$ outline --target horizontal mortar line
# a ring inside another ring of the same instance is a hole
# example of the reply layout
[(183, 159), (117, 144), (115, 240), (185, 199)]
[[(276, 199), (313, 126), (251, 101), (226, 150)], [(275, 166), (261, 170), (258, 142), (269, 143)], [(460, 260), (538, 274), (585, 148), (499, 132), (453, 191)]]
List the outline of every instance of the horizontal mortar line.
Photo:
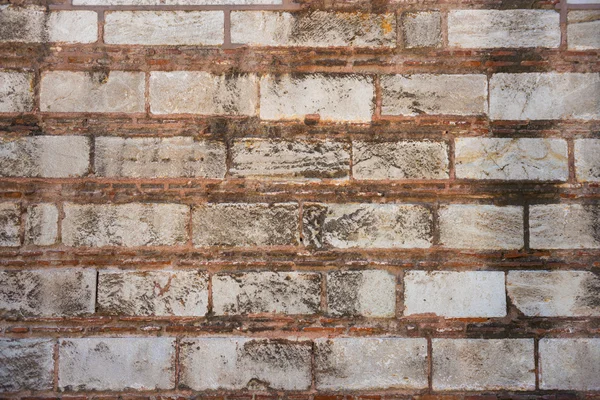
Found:
[(56, 4), (47, 6), (50, 10), (87, 11), (263, 11), (298, 11), (304, 8), (300, 5), (252, 5), (248, 4), (232, 5), (138, 5), (71, 5)]

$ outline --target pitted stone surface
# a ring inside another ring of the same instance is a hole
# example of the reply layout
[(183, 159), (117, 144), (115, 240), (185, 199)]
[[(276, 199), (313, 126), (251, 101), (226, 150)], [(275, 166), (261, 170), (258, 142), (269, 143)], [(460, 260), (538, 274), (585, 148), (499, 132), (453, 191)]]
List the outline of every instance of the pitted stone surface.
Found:
[(91, 269), (60, 268), (60, 269), (26, 270), (14, 270), (0, 271), (0, 317), (66, 317), (83, 316), (93, 314), (95, 310), (96, 284), (96, 271)]
[(0, 176), (15, 177), (32, 177), (57, 178), (76, 177), (86, 175), (89, 169), (90, 145), (89, 138), (82, 136), (28, 136), (12, 140), (5, 140), (0, 143)]
[(198, 247), (207, 246), (274, 246), (297, 245), (299, 241), (299, 208), (297, 203), (277, 203), (273, 204), (261, 203), (211, 203), (195, 207), (193, 213), (193, 237), (194, 245)]
[(335, 271), (327, 274), (327, 313), (336, 316), (362, 316), (369, 317), (390, 318), (395, 316), (396, 296), (396, 277), (389, 272), (381, 270), (367, 270), (365, 271)]
[(350, 166), (350, 147), (348, 143), (330, 141), (297, 141), (258, 139), (244, 139), (234, 142), (232, 150), (232, 162), (230, 173), (234, 177), (278, 179), (309, 179), (348, 178)]
[(158, 5), (219, 5), (219, 6), (226, 5), (278, 5), (282, 4), (282, 0), (73, 0), (73, 5), (99, 5), (103, 6), (114, 5), (133, 5), (137, 6)]
[(600, 277), (595, 273), (588, 271), (509, 271), (507, 278), (507, 292), (513, 304), (526, 316), (558, 317), (579, 317), (600, 316)]
[(95, 142), (95, 172), (97, 176), (116, 177), (129, 177), (136, 178), (195, 177), (219, 179), (224, 177), (226, 172), (226, 154), (225, 143), (218, 141), (200, 140), (190, 137), (142, 138), (98, 137)]
[(34, 102), (33, 79), (33, 74), (28, 72), (0, 70), (0, 113), (23, 112), (29, 112), (33, 110)]
[(534, 343), (534, 339), (432, 339), (433, 355), (433, 390), (464, 390), (471, 391), (494, 390), (511, 390), (518, 391), (535, 389)]
[(600, 10), (575, 10), (568, 12), (567, 39), (568, 48), (574, 50), (583, 50), (600, 49)]
[(181, 368), (180, 382), (182, 386), (195, 390), (214, 390), (218, 389), (233, 390), (246, 388), (264, 390), (270, 389), (287, 390), (308, 390), (311, 384), (311, 343), (280, 339), (276, 340), (243, 338), (239, 337), (217, 338), (182, 339), (180, 352)]
[(10, 339), (0, 338), (0, 393), (12, 392), (16, 392), (24, 390), (51, 390), (53, 386), (54, 363), (53, 356), (55, 339)]
[(563, 139), (513, 138), (474, 138), (455, 138), (455, 151), (456, 177), (464, 179), (532, 180), (566, 181), (569, 175), (567, 142)]
[(132, 203), (124, 204), (84, 204), (64, 203), (64, 210), (65, 216), (62, 222), (62, 233), (63, 243), (68, 246), (87, 246), (91, 247), (112, 246), (172, 246), (185, 244), (188, 239), (187, 227), (190, 209), (188, 205), (172, 204)]
[(208, 310), (208, 274), (200, 271), (162, 271), (141, 271), (101, 270), (98, 276), (98, 312), (113, 315), (138, 316), (204, 316)]
[(432, 314), (448, 318), (485, 318), (502, 317), (506, 315), (505, 276), (503, 272), (495, 271), (466, 271), (462, 272), (448, 271), (407, 271), (404, 276), (404, 302), (405, 308), (404, 315), (427, 314)]
[(46, 203), (30, 205), (27, 210), (27, 216), (25, 222), (25, 243), (30, 244), (34, 244), (40, 246), (48, 246), (56, 243), (58, 235), (58, 223), (59, 213), (57, 208), (54, 204)]
[(213, 310), (216, 315), (239, 315), (267, 313), (273, 313), (290, 315), (299, 314), (313, 314), (318, 312), (320, 308), (321, 292), (321, 275), (317, 273), (291, 272), (278, 272), (263, 271), (259, 272), (230, 273), (213, 275), (212, 281), (213, 301)]
[(530, 247), (534, 249), (572, 249), (586, 248), (595, 249), (600, 248), (600, 205), (596, 204), (548, 204), (544, 205), (530, 205)]
[(319, 339), (315, 340), (315, 371), (316, 389), (321, 390), (355, 390), (378, 389), (423, 389), (428, 387), (427, 372), (427, 341), (423, 338), (391, 338), (347, 338)]
[(523, 208), (519, 206), (501, 206), (470, 204), (452, 204), (440, 207), (439, 216), (440, 242), (446, 248), (495, 250), (504, 249), (520, 249), (524, 246)]
[(298, 13), (263, 11), (233, 11), (231, 15), (231, 39), (233, 43), (248, 44), (252, 46), (269, 46), (342, 47), (348, 46), (357, 47), (391, 47), (395, 46), (396, 26), (395, 15), (391, 13), (381, 14), (347, 13), (317, 11), (305, 13)]
[(539, 354), (540, 388), (544, 390), (574, 390), (583, 391), (600, 390), (600, 382), (598, 378), (600, 374), (600, 338), (579, 338), (575, 339), (549, 338), (542, 338), (539, 343)]
[(417, 74), (413, 75), (384, 75), (380, 77), (382, 92), (382, 115), (398, 115), (415, 116), (423, 114), (444, 115), (481, 115), (487, 113), (487, 77), (481, 74), (451, 75)]
[(4, 203), (0, 203), (0, 246), (13, 247), (20, 246), (21, 242), (20, 233), (20, 227), (21, 223), (20, 218), (21, 212), (19, 203), (12, 203), (6, 202)]
[(575, 165), (577, 180), (585, 182), (596, 182), (600, 181), (600, 139), (578, 139), (574, 141), (575, 161)]
[(441, 21), (441, 13), (437, 11), (428, 11), (426, 12), (407, 12), (402, 15), (402, 21), (404, 44), (406, 48), (440, 47), (442, 44)]
[(443, 142), (418, 141), (376, 142), (354, 141), (352, 147), (353, 175), (354, 179), (374, 180), (395, 179), (449, 179), (449, 169), (448, 146)]
[(123, 338), (87, 338), (65, 339), (59, 340), (59, 364), (58, 382), (59, 390), (68, 392), (72, 391), (109, 390), (115, 391), (140, 390), (174, 389), (175, 385), (175, 338), (159, 337), (142, 338), (127, 337)]

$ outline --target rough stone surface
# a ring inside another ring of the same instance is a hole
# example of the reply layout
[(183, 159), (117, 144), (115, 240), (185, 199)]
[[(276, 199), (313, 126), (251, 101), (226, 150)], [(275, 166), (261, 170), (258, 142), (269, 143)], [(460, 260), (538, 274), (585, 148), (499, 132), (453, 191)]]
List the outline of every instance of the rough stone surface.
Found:
[(89, 166), (90, 148), (89, 138), (82, 136), (28, 136), (10, 140), (4, 140), (0, 142), (0, 176), (15, 177), (28, 177), (61, 178), (84, 176), (88, 173)]
[(600, 118), (600, 73), (550, 73), (526, 73), (514, 74), (504, 73), (494, 74), (490, 80), (490, 117), (495, 120), (520, 120), (591, 119)]
[[(28, 72), (24, 72), (0, 70), (0, 113), (19, 112), (29, 112), (33, 110), (34, 101), (33, 82), (33, 74)], [(0, 27), (2, 25), (0, 20)]]
[(123, 71), (99, 72), (49, 71), (42, 73), (41, 90), (40, 94), (41, 112), (95, 112), (99, 113), (110, 112), (134, 113), (144, 111), (144, 91), (145, 83), (144, 72), (127, 72)]
[(252, 116), (256, 115), (258, 100), (258, 81), (255, 75), (248, 74), (226, 75), (215, 75), (207, 72), (191, 71), (173, 71), (171, 72), (152, 72), (150, 76), (150, 105), (152, 114), (162, 114), (247, 115)]
[(261, 203), (212, 203), (195, 207), (193, 214), (193, 237), (194, 245), (199, 247), (206, 246), (274, 246), (297, 245), (299, 241), (299, 208), (297, 203), (277, 203), (273, 204)]
[(325, 140), (319, 141), (296, 141), (261, 139), (244, 139), (234, 142), (232, 150), (232, 160), (230, 175), (235, 177), (254, 178), (289, 179), (311, 179), (348, 178), (350, 167), (350, 147), (348, 143)]
[(503, 272), (495, 271), (467, 271), (463, 272), (447, 271), (407, 271), (404, 276), (404, 315), (431, 314), (448, 318), (486, 318), (501, 317), (506, 316), (505, 277)]
[(574, 141), (575, 165), (577, 180), (585, 182), (600, 182), (600, 139), (578, 139)]
[(467, 204), (453, 204), (440, 207), (439, 215), (440, 242), (445, 247), (463, 249), (497, 250), (504, 249), (519, 249), (523, 247), (524, 241), (523, 208), (519, 206), (504, 206), (500, 207), (491, 205)]
[(327, 274), (327, 313), (336, 316), (362, 316), (369, 317), (390, 318), (395, 316), (396, 296), (396, 281), (395, 276), (384, 270), (367, 270), (363, 271), (335, 271)]
[(539, 354), (540, 388), (546, 390), (556, 389), (561, 390), (600, 390), (600, 349), (600, 338), (558, 339), (543, 338), (539, 342)]
[(567, 39), (568, 48), (574, 50), (583, 50), (600, 49), (600, 10), (578, 10), (568, 12)]
[(97, 137), (95, 143), (95, 172), (97, 176), (115, 177), (146, 178), (162, 178), (191, 177), (219, 179), (224, 177), (226, 172), (226, 150), (224, 142), (209, 140), (197, 140), (192, 137), (143, 138)]
[(189, 206), (176, 204), (146, 204), (142, 203), (114, 204), (81, 204), (65, 203), (64, 208), (65, 217), (62, 222), (62, 233), (63, 243), (69, 246), (87, 246), (91, 247), (112, 246), (164, 246), (183, 245), (188, 241), (187, 225), (190, 211)]
[(315, 372), (316, 388), (320, 390), (354, 390), (377, 389), (423, 389), (428, 387), (427, 374), (427, 341), (422, 338), (395, 338), (349, 338), (319, 339), (315, 340)]
[(233, 43), (248, 44), (252, 46), (295, 46), (318, 47), (341, 47), (345, 46), (360, 47), (391, 47), (395, 46), (396, 26), (395, 16), (391, 13), (381, 14), (347, 13), (317, 11), (306, 13), (299, 13), (260, 11), (233, 11), (231, 15), (231, 39)]
[(91, 269), (62, 268), (61, 269), (25, 270), (0, 271), (0, 314), (3, 318), (8, 316), (17, 318), (30, 317), (65, 317), (84, 316), (94, 313), (96, 292), (96, 271)]
[(531, 205), (530, 210), (530, 247), (534, 249), (556, 249), (585, 248), (596, 249), (600, 248), (600, 205), (596, 204), (583, 205), (579, 204), (548, 204), (546, 205)]
[(343, 121), (350, 122), (370, 122), (373, 111), (375, 91), (371, 77), (351, 74), (304, 74), (300, 75), (267, 75), (262, 77), (260, 83), (260, 118), (267, 120), (303, 120), (306, 114), (320, 114), (320, 121), (327, 122)]
[(49, 13), (46, 25), (47, 37), (49, 42), (74, 43), (95, 43), (98, 38), (98, 16), (96, 12), (79, 10), (80, 11), (57, 11)]
[(407, 12), (402, 15), (402, 30), (404, 42), (404, 47), (409, 48), (438, 47), (442, 46), (441, 19), (441, 13), (437, 11), (429, 11), (425, 12)]
[(455, 155), (456, 177), (466, 179), (530, 180), (566, 181), (569, 175), (567, 142), (562, 139), (512, 138), (489, 138), (473, 137), (455, 139)]
[(505, 48), (538, 47), (555, 48), (559, 47), (561, 38), (559, 19), (559, 13), (552, 10), (454, 10), (449, 12), (448, 19), (448, 41), (450, 46), (465, 48)]
[(59, 213), (57, 208), (54, 204), (46, 203), (28, 206), (27, 215), (25, 222), (25, 243), (38, 245), (39, 246), (47, 246), (55, 244), (57, 242), (58, 232), (58, 223)]
[(259, 272), (230, 273), (214, 275), (212, 279), (213, 305), (213, 312), (217, 315), (238, 315), (270, 313), (293, 315), (302, 314), (313, 314), (319, 312), (321, 295), (321, 275), (317, 273), (291, 272), (278, 272), (263, 271)]
[(431, 246), (432, 240), (432, 216), (430, 210), (423, 206), (410, 204), (326, 204), (308, 203), (304, 205), (303, 218), (304, 244), (312, 247), (363, 248), (427, 248)]
[(104, 270), (98, 273), (98, 311), (105, 314), (131, 316), (204, 316), (208, 310), (208, 274), (200, 271), (138, 271)]
[(276, 340), (255, 339), (235, 337), (213, 338), (182, 339), (180, 354), (181, 365), (180, 378), (181, 385), (196, 390), (225, 389), (252, 389), (307, 390), (311, 384), (311, 343), (280, 339)]
[(478, 115), (487, 113), (487, 76), (478, 74), (452, 75), (414, 74), (416, 75), (383, 75), (380, 79), (382, 91), (382, 115), (399, 115), (414, 116), (422, 114), (449, 115)]
[(449, 169), (448, 146), (445, 142), (417, 141), (377, 142), (353, 141), (352, 146), (353, 175), (354, 179), (373, 180), (398, 179), (449, 179)]
[(104, 41), (109, 44), (171, 45), (219, 45), (223, 43), (224, 35), (224, 16), (222, 11), (114, 11), (105, 13)]
[(513, 304), (526, 316), (558, 317), (579, 317), (600, 316), (600, 278), (596, 273), (585, 271), (509, 271), (507, 279), (507, 292)]
[(53, 380), (54, 362), (53, 357), (54, 339), (8, 339), (0, 338), (0, 393), (11, 392), (15, 392), (23, 390), (51, 390), (53, 386)]
[(73, 0), (73, 5), (134, 5), (138, 6), (155, 5), (217, 5), (221, 6), (224, 5), (277, 5), (282, 4), (282, 0)]
[(59, 390), (64, 391), (115, 390), (141, 390), (174, 389), (175, 383), (175, 338), (165, 337), (137, 338), (128, 337), (124, 338), (91, 338), (63, 339), (59, 340), (59, 357), (60, 363), (58, 377)]
[(0, 246), (13, 247), (20, 246), (21, 242), (20, 233), (20, 227), (21, 223), (20, 218), (21, 212), (19, 203), (10, 203), (6, 202), (4, 203), (0, 203)]
[(535, 389), (534, 339), (432, 339), (433, 353), (433, 390), (531, 390)]

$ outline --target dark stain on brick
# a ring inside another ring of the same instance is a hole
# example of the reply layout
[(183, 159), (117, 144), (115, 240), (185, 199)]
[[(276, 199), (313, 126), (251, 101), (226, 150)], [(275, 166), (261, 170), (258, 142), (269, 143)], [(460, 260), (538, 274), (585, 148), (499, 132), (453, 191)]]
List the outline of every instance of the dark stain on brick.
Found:
[(309, 344), (300, 342), (293, 342), (282, 339), (259, 340), (251, 340), (244, 343), (242, 348), (238, 350), (238, 355), (239, 359), (248, 361), (250, 365), (259, 364), (265, 364), (275, 368), (284, 370), (290, 368), (304, 368), (310, 360), (311, 347)]
[(302, 220), (303, 218), (303, 236), (302, 241), (305, 246), (318, 248), (324, 246), (323, 239), (323, 229), (327, 212), (327, 206), (316, 204), (309, 204), (303, 206)]
[(360, 306), (359, 291), (363, 281), (363, 276), (360, 272), (354, 271), (341, 271), (328, 273), (327, 284), (327, 299), (328, 313), (333, 315), (349, 317), (358, 315), (360, 312)]
[(580, 287), (580, 291), (581, 295), (577, 297), (576, 302), (577, 306), (583, 307), (594, 310), (600, 310), (600, 272), (593, 272), (587, 279), (583, 280)]

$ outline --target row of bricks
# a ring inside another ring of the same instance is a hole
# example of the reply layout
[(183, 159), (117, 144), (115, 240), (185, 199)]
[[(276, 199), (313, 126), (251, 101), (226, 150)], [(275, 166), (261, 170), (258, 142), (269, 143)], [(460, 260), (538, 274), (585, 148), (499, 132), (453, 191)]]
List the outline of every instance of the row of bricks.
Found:
[[(600, 338), (564, 339), (543, 338), (538, 341), (538, 370), (535, 365), (534, 339), (431, 339), (431, 352), (426, 338), (323, 338), (312, 341), (284, 338), (271, 340), (240, 337), (209, 337), (176, 339), (172, 337), (127, 338), (38, 339), (0, 340), (0, 390), (5, 392), (24, 390), (53, 390), (54, 368), (58, 363), (57, 386), (59, 391), (188, 389), (197, 390), (277, 389), (295, 391), (309, 390), (313, 386), (318, 390), (428, 389), (428, 358), (432, 360), (431, 377), (433, 390), (440, 391), (464, 390), (469, 391), (498, 390), (528, 391), (536, 389), (536, 373), (539, 378), (539, 389), (580, 390), (600, 390)], [(55, 346), (59, 347), (57, 361), (53, 357)], [(180, 372), (176, 378), (176, 363)]]
[[(61, 203), (61, 213), (56, 204), (46, 203), (29, 205), (23, 216), (20, 203), (6, 202), (0, 204), (0, 246), (19, 247), (25, 235), (25, 243), (46, 246), (59, 242), (59, 236), (65, 246), (87, 247), (122, 246), (128, 247), (149, 246), (186, 246), (204, 247), (217, 246), (258, 247), (303, 245), (309, 248), (420, 249), (430, 248), (435, 245), (450, 249), (494, 250), (523, 250), (525, 243), (525, 217), (528, 217), (529, 248), (534, 249), (600, 249), (600, 207), (596, 204), (532, 204), (527, 214), (522, 206), (501, 206), (478, 204), (444, 204), (438, 207), (420, 204), (402, 204), (348, 203), (342, 204), (304, 203), (302, 209), (298, 203), (211, 203), (195, 205), (160, 203), (91, 204)], [(439, 231), (439, 239), (434, 242), (434, 231)], [(21, 220), (24, 220), (24, 236), (21, 231)], [(438, 226), (434, 228), (434, 216)]]
[(0, 271), (0, 316), (11, 319), (37, 317), (76, 317), (98, 315), (177, 317), (192, 317), (271, 314), (300, 315), (323, 314), (334, 317), (395, 318), (397, 293), (403, 292), (403, 317), (434, 316), (446, 318), (501, 318), (507, 315), (507, 298), (525, 317), (600, 317), (600, 278), (596, 273), (585, 271), (498, 271), (406, 271), (401, 280), (386, 270), (334, 271), (326, 273), (326, 279), (318, 272), (274, 272), (270, 271), (222, 272), (210, 276), (207, 272), (195, 270), (158, 270), (80, 269), (69, 268), (37, 270)]
[[(489, 77), (483, 74), (449, 74), (385, 75), (378, 76), (350, 74), (299, 74), (267, 75), (246, 74), (218, 75), (196, 71), (150, 72), (127, 72), (123, 71), (99, 72), (45, 71), (41, 73), (39, 108), (41, 112), (145, 113), (147, 100), (149, 113), (158, 115), (181, 114), (251, 116), (259, 115), (262, 120), (303, 120), (308, 115), (318, 114), (323, 122), (370, 122), (374, 117), (376, 87), (381, 91), (381, 116), (454, 115), (488, 115), (494, 120), (551, 119), (600, 119), (600, 73), (498, 73)], [(0, 112), (30, 112), (36, 109), (32, 72), (0, 71)], [(146, 98), (146, 77), (149, 93)]]
[[(191, 137), (141, 138), (66, 136), (32, 136), (12, 139), (6, 138), (0, 145), (0, 176), (11, 177), (72, 178), (88, 176), (118, 178), (194, 178), (223, 179), (240, 178), (286, 180), (294, 181), (324, 179), (349, 180), (416, 180), (431, 179), (442, 180), (450, 178), (450, 159), (454, 160), (454, 174), (457, 179), (563, 181), (569, 180), (568, 145), (565, 139), (471, 137), (454, 139), (451, 147), (448, 141), (408, 140), (389, 142), (314, 140), (284, 140), (251, 138), (234, 140), (228, 150), (224, 141), (198, 139)], [(600, 182), (600, 139), (575, 139), (573, 148), (576, 179), (581, 182)], [(91, 157), (94, 161), (93, 170), (90, 164)]]
[[(325, 12), (233, 11), (230, 15), (230, 33), (232, 42), (251, 46), (356, 47), (393, 48), (397, 42), (397, 25), (401, 25), (404, 48), (442, 47), (443, 26), (447, 26), (448, 47), (453, 48), (530, 48), (535, 47), (558, 48), (561, 42), (559, 13), (551, 10), (450, 10), (447, 14), (447, 25), (442, 25), (442, 12), (436, 11), (403, 13), (398, 23), (394, 13), (376, 14)], [(129, 45), (199, 45), (206, 46), (223, 45), (225, 36), (225, 14), (221, 11), (106, 11), (103, 22), (103, 40), (106, 44)], [(55, 11), (47, 14), (44, 9), (8, 7), (0, 11), (0, 24), (13, 25), (20, 24), (19, 29), (0, 31), (0, 42), (29, 42), (96, 43), (98, 39), (98, 14), (93, 11)], [(600, 12), (590, 11), (569, 11), (567, 28), (568, 48), (574, 50), (599, 49), (600, 45), (597, 32), (600, 27)]]

